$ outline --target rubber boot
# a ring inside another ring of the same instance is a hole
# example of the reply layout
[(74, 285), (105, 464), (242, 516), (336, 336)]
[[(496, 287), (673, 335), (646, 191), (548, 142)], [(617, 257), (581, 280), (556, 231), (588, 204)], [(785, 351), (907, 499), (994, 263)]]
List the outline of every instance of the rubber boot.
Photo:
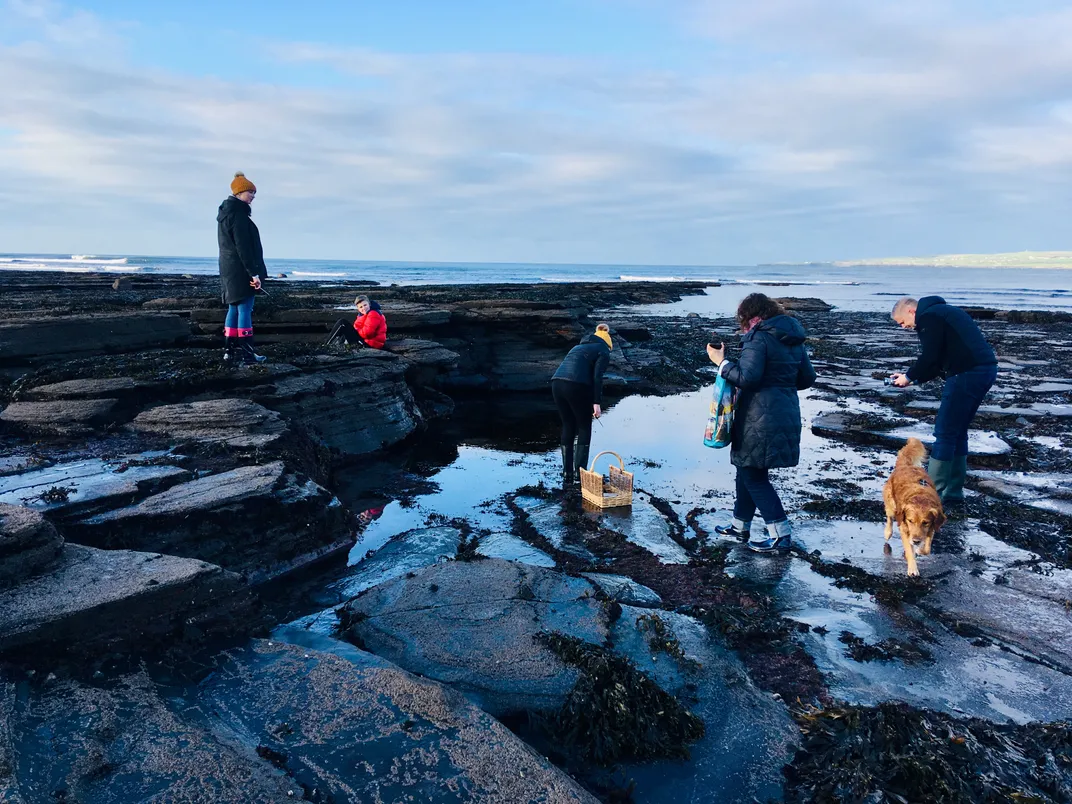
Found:
[(745, 540), (749, 539), (751, 524), (751, 520), (746, 521), (733, 517), (730, 525), (720, 525), (715, 527), (715, 532), (720, 535)]
[[(964, 476), (960, 475), (959, 482), (955, 479), (958, 458), (948, 461), (939, 460), (931, 457), (928, 463), (927, 471), (943, 503), (963, 500), (963, 488)], [(963, 461), (964, 470), (966, 473), (966, 457)]]
[(265, 362), (267, 358), (256, 353), (254, 347), (254, 343), (252, 335), (240, 339), (240, 348), (241, 362), (246, 365), (254, 365)]
[(576, 473), (574, 461), (574, 442), (561, 445), (562, 465), (562, 482), (564, 488), (572, 483), (576, 482)]
[(749, 541), (746, 546), (754, 552), (765, 553), (787, 552), (791, 545), (791, 526), (787, 519), (766, 524), (767, 537), (758, 541)]
[(582, 468), (588, 469), (588, 464), (590, 448), (590, 444), (582, 444), (578, 443), (576, 447), (574, 469), (573, 476), (579, 480), (579, 469)]
[(223, 361), (234, 361), (237, 349), (236, 344), (237, 339), (232, 336), (224, 336), (224, 340)]

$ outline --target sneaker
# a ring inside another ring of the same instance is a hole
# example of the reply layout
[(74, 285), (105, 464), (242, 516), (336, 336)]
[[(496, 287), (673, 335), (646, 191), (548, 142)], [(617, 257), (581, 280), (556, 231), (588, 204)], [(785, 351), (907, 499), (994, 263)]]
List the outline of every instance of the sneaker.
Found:
[(714, 531), (719, 535), (743, 540), (747, 540), (750, 534), (749, 523), (744, 523), (743, 527), (738, 527), (738, 524), (735, 522), (728, 525), (721, 525), (715, 526)]
[(767, 523), (766, 529), (767, 533), (766, 538), (749, 541), (746, 546), (751, 550), (758, 553), (780, 553), (787, 552), (791, 546), (791, 527), (789, 521), (785, 519), (777, 522)]
[(750, 550), (759, 553), (777, 553), (788, 552), (791, 547), (791, 536), (774, 537), (769, 536), (759, 541), (748, 541), (746, 546)]

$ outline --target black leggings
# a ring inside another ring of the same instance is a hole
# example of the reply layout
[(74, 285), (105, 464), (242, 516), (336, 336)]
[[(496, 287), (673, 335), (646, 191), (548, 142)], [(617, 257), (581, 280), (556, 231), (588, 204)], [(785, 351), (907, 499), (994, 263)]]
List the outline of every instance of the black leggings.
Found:
[(562, 423), (561, 444), (572, 445), (576, 437), (578, 445), (590, 445), (593, 416), (593, 387), (581, 383), (565, 380), (553, 380), (551, 384), (553, 396), (557, 406)]
[(346, 319), (339, 319), (334, 326), (329, 342), (338, 338), (343, 340), (349, 345), (365, 346), (365, 343), (358, 333), (353, 327), (351, 321)]

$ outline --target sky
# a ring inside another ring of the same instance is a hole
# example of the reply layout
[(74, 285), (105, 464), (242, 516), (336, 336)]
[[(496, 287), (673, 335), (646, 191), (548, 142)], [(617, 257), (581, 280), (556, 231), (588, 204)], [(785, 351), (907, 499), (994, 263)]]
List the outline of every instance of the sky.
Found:
[(216, 253), (214, 215), (236, 169), (258, 184), (254, 213), (269, 257), (323, 259), (725, 265), (1034, 249), (1072, 249), (1072, 5), (1048, 0), (631, 0), (343, 0), (202, 2), (0, 0), (0, 252), (204, 256)]

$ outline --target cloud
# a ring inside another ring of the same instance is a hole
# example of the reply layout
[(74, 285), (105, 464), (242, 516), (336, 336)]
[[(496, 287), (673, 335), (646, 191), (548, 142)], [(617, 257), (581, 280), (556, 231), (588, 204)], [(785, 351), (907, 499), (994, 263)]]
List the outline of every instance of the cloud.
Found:
[[(1072, 53), (1060, 45), (1072, 34), (1072, 12), (1038, 5), (1013, 16), (914, 0), (890, 7), (839, 0), (771, 0), (749, 4), (671, 0), (663, 7), (716, 53), (703, 68), (658, 69), (607, 59), (511, 54), (404, 54), (303, 42), (266, 42), (259, 50), (276, 71), (301, 70), (327, 80), (288, 84), (187, 75), (133, 62), (122, 34), (86, 12), (19, 0), (0, 11), (0, 122), (0, 169), (8, 189), (0, 199), (0, 236), (36, 251), (45, 240), (79, 252), (212, 253), (214, 210), (235, 168), (259, 183), (257, 214), (271, 251), (292, 256), (687, 263), (833, 258), (874, 253), (1004, 248), (1006, 239), (1039, 235), (1039, 223), (1025, 221), (1032, 204), (1053, 204), (1056, 188), (1072, 166), (1068, 97), (1072, 91)], [(62, 227), (42, 224), (41, 209), (65, 209)]]

